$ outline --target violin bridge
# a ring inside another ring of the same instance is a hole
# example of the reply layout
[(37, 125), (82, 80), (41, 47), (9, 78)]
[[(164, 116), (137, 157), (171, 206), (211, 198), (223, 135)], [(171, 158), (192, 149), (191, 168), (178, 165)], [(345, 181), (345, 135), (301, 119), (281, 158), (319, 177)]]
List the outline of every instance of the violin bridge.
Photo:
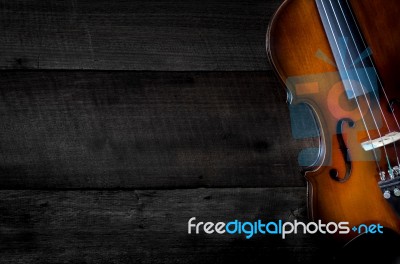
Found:
[(364, 150), (367, 151), (374, 149), (379, 148), (383, 146), (387, 145), (399, 140), (400, 138), (400, 132), (394, 131), (395, 132), (391, 132), (381, 137), (371, 140), (366, 141), (362, 143), (361, 144)]

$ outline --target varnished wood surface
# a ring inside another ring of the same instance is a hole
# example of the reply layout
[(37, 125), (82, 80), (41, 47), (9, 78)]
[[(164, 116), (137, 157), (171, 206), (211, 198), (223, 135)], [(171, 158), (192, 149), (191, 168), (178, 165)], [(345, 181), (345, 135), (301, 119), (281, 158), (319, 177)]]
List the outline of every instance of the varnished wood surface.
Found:
[[(337, 75), (332, 79), (340, 80), (336, 67), (319, 58), (316, 54), (321, 51), (332, 61), (334, 61), (323, 27), (320, 22), (317, 7), (313, 1), (286, 1), (275, 18), (274, 22), (269, 32), (269, 54), (283, 82), (293, 77), (303, 76), (299, 83), (303, 85), (311, 83), (305, 76), (316, 76), (324, 73), (324, 78), (317, 78), (318, 91), (316, 93), (300, 94), (295, 85), (289, 88), (293, 97), (293, 103), (305, 102), (311, 106), (315, 113), (320, 124), (323, 141), (324, 150), (321, 155), (321, 163), (312, 171), (307, 172), (306, 176), (309, 183), (310, 215), (313, 219), (321, 219), (326, 222), (335, 221), (348, 221), (353, 226), (365, 223), (379, 223), (400, 233), (400, 218), (386, 200), (382, 196), (382, 192), (378, 185), (379, 178), (376, 164), (372, 153), (364, 151), (361, 147), (361, 143), (368, 137), (375, 138), (379, 137), (375, 126), (367, 126), (370, 132), (366, 132), (364, 124), (373, 124), (373, 120), (383, 120), (381, 113), (386, 117), (388, 128), (383, 121), (379, 128), (382, 135), (389, 133), (389, 127), (397, 129), (393, 114), (388, 111), (388, 103), (383, 94), (380, 103), (383, 110), (376, 109), (372, 115), (367, 111), (361, 120), (359, 115), (351, 115), (351, 111), (358, 111), (358, 105), (366, 105), (362, 97), (358, 101), (348, 100), (344, 95), (340, 98), (331, 97), (331, 93), (336, 87), (329, 76)], [(400, 45), (400, 38), (396, 34), (392, 37), (385, 37), (399, 30), (398, 18), (400, 7), (397, 1), (389, 1), (380, 6), (380, 12), (375, 12), (382, 1), (370, 0), (368, 1), (350, 1), (355, 14), (360, 16), (359, 23), (361, 28), (365, 30), (368, 43), (376, 59), (376, 68), (389, 98), (399, 98), (400, 94), (397, 88), (398, 78), (393, 69), (398, 68), (400, 58), (397, 49)], [(349, 118), (354, 121), (354, 129), (350, 129), (347, 125), (343, 128), (346, 147), (351, 158), (351, 174), (348, 181), (343, 183), (333, 180), (330, 174), (331, 169), (336, 169), (343, 180), (346, 170), (344, 159), (337, 140), (337, 123), (344, 118)], [(384, 148), (389, 153), (386, 159), (384, 151), (378, 161), (382, 170), (386, 171), (391, 168), (387, 164), (388, 159), (393, 164), (397, 163), (393, 146), (389, 145)], [(380, 28), (376, 26), (372, 27), (370, 21), (373, 16), (375, 23), (390, 25), (395, 28), (393, 32), (387, 27)], [(350, 233), (349, 237), (337, 236), (347, 241), (355, 235)], [(337, 104), (337, 109), (329, 108), (329, 104)], [(343, 86), (341, 92), (345, 94)]]
[(184, 1), (167, 1), (163, 0), (147, 1), (104, 0), (40, 1), (20, 0), (16, 1), (3, 1), (0, 5), (1, 12), (0, 21), (0, 69), (69, 69), (185, 71), (244, 70), (264, 70), (271, 69), (265, 58), (265, 34), (269, 19), (280, 3), (280, 0), (218, 1), (208, 0)]

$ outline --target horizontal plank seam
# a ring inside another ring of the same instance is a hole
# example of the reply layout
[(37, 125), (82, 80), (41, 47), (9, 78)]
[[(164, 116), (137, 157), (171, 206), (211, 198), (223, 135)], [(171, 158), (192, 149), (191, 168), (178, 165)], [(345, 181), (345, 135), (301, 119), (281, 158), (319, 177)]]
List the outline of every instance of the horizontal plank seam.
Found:
[(304, 189), (307, 187), (305, 186), (271, 186), (269, 187), (193, 187), (171, 188), (126, 188), (122, 187), (122, 188), (118, 187), (114, 188), (89, 188), (85, 187), (81, 188), (10, 188), (4, 189), (0, 188), (0, 191), (53, 191), (57, 192), (68, 191), (148, 191), (152, 190), (157, 191), (164, 191), (187, 190), (193, 190), (216, 189), (272, 189)]
[(179, 73), (235, 73), (239, 73), (243, 72), (244, 73), (270, 73), (268, 74), (274, 73), (275, 76), (275, 71), (271, 69), (267, 70), (215, 70), (217, 71), (209, 70), (195, 70), (179, 71), (157, 70), (123, 70), (115, 69), (117, 70), (109, 69), (0, 69), (0, 71), (5, 73), (10, 72), (21, 72), (19, 73), (28, 72), (109, 72), (134, 73), (132, 72), (141, 73)]

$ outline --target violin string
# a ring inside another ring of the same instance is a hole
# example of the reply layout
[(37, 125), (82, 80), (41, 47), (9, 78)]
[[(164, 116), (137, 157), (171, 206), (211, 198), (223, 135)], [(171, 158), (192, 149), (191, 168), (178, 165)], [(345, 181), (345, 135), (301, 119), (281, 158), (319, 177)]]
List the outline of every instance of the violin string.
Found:
[[(360, 86), (366, 102), (372, 118), (376, 129), (383, 145), (384, 152), (388, 163), (389, 171), (392, 172), (392, 170), (390, 162), (387, 151), (386, 146), (383, 141), (381, 132), (370, 104), (368, 97), (362, 84), (362, 83), (361, 79), (357, 70), (355, 70)], [(344, 34), (338, 17), (335, 11), (335, 9), (332, 3), (332, 0), (329, 0), (330, 5), (338, 26), (340, 33), (344, 38)], [(344, 41), (344, 44), (350, 57), (350, 60), (353, 61), (352, 55), (350, 51), (350, 49), (346, 41)], [(378, 101), (378, 105), (381, 110), (381, 111), (383, 115), (383, 112), (379, 104), (379, 99)], [(344, 13), (342, 12), (343, 17), (345, 17)], [(339, 0), (338, 3), (340, 2)]]
[[(378, 74), (371, 56), (368, 56), (376, 77), (386, 100), (390, 108), (390, 102), (386, 93), (382, 82)], [(345, 1), (348, 7), (350, 13), (352, 17), (353, 22), (355, 25), (357, 29), (364, 46), (366, 47), (366, 44), (361, 34), (361, 32), (359, 28), (348, 1), (349, 0)], [(393, 142), (393, 143), (395, 150), (397, 162), (398, 166), (400, 166), (400, 163), (396, 146), (396, 142)], [(399, 129), (400, 132), (400, 126), (395, 114), (393, 112), (393, 117), (398, 129)], [(385, 116), (381, 110), (382, 114), (389, 129), (389, 131), (391, 131), (386, 120)], [(367, 75), (368, 79), (372, 87), (371, 81), (368, 74)], [(378, 101), (378, 97), (374, 90), (373, 89), (374, 94)], [(361, 60), (363, 67), (365, 67), (363, 60)], [(357, 51), (360, 55), (360, 53), (357, 46)], [(339, 0), (339, 4), (342, 9), (340, 2)], [(347, 19), (345, 18), (346, 19), (346, 23), (347, 23)], [(354, 37), (353, 40), (354, 42)]]
[[(343, 64), (344, 64), (344, 60), (342, 56), (341, 52), (332, 27), (327, 11), (324, 4), (323, 0), (321, 0), (321, 2), (324, 12), (326, 16), (329, 27), (333, 36), (334, 41), (339, 52), (339, 56)], [(354, 97), (354, 98), (360, 113), (360, 116), (363, 124), (366, 130), (366, 132), (370, 141), (371, 141), (371, 137), (369, 131), (368, 132), (368, 127), (364, 118), (363, 115), (360, 105), (358, 101), (357, 96)], [(375, 148), (372, 144), (372, 149), (375, 160), (376, 163), (379, 170), (379, 172), (381, 172), (381, 168), (380, 168), (376, 152)], [(355, 91), (351, 82), (349, 82), (354, 95), (355, 95)], [(346, 75), (350, 80), (348, 72), (345, 70)]]
[[(383, 110), (381, 106), (380, 105), (378, 96), (376, 92), (373, 88), (373, 85), (369, 75), (366, 68), (365, 64), (363, 60), (361, 60), (362, 68), (363, 68), (365, 72), (370, 85), (371, 85), (372, 91), (378, 104), (380, 112), (381, 112), (383, 119), (389, 132), (393, 132), (392, 131), (383, 112)], [(340, 2), (342, 1), (338, 1), (338, 4), (341, 10), (348, 29), (350, 33), (352, 39), (358, 55), (360, 59), (361, 57), (361, 53), (357, 45), (356, 44), (354, 36), (352, 32), (349, 24), (343, 10), (341, 3)], [(398, 155), (395, 141), (392, 142), (392, 143), (394, 147), (397, 161), (398, 166), (399, 164), (399, 159)], [(391, 171), (390, 163), (389, 161), (389, 168)], [(349, 9), (351, 13), (351, 9), (349, 5)], [(355, 22), (354, 20), (354, 24), (358, 24)], [(366, 100), (367, 98), (365, 94)], [(364, 45), (365, 47), (365, 42)], [(358, 74), (357, 75), (359, 78)]]

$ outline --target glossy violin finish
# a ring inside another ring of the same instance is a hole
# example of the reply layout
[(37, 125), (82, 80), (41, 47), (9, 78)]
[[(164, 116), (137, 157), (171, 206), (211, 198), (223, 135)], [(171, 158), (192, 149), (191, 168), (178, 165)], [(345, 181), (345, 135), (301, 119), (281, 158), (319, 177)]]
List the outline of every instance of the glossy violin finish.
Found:
[[(270, 24), (267, 36), (267, 51), (270, 60), (280, 78), (285, 84), (288, 94), (288, 103), (295, 105), (303, 103), (310, 106), (319, 129), (319, 155), (314, 165), (307, 168), (305, 174), (308, 185), (308, 205), (310, 218), (315, 221), (321, 219), (324, 223), (347, 221), (350, 227), (366, 224), (378, 223), (400, 234), (400, 217), (388, 200), (400, 199), (400, 140), (400, 79), (400, 2), (396, 0), (285, 0), (277, 11)], [(348, 240), (359, 234), (351, 231), (348, 235), (338, 235), (338, 238)]]

